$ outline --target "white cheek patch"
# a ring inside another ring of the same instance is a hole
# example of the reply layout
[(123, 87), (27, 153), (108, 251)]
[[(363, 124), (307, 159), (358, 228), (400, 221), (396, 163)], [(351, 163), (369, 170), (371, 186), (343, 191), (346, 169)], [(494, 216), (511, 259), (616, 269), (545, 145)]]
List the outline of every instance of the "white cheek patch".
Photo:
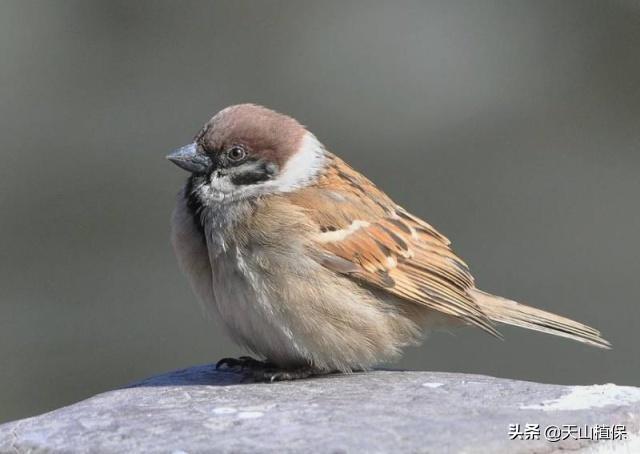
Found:
[(222, 176), (218, 176), (214, 173), (209, 177), (209, 181), (205, 184), (202, 185), (197, 189), (199, 193), (201, 200), (206, 201), (221, 202), (228, 198), (236, 188), (234, 184), (231, 182), (231, 178), (227, 175)]
[(276, 190), (282, 192), (288, 192), (304, 186), (310, 183), (324, 166), (326, 160), (324, 147), (312, 133), (306, 132), (302, 140), (301, 146), (298, 150), (288, 161), (279, 176), (270, 182), (265, 184), (265, 186), (271, 186)]

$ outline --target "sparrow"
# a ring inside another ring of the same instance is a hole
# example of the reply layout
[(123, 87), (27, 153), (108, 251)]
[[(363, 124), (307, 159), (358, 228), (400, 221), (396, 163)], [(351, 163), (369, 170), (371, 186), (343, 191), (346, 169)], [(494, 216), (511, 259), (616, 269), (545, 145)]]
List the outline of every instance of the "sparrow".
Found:
[(478, 290), (468, 266), (452, 251), (450, 241), (428, 223), (407, 211), (327, 148), (314, 135), (293, 118), (255, 104), (241, 104), (225, 108), (207, 122), (191, 143), (166, 156), (170, 161), (191, 174), (179, 194), (172, 218), (171, 240), (177, 259), (199, 301), (214, 313), (232, 339), (259, 357), (224, 358), (216, 366), (245, 372), (257, 380), (286, 380), (336, 372), (350, 373), (398, 358), (404, 347), (421, 343), (426, 332), (440, 328), (475, 326), (500, 339), (496, 324), (507, 324), (568, 338), (601, 348), (611, 347), (597, 330), (576, 321)]

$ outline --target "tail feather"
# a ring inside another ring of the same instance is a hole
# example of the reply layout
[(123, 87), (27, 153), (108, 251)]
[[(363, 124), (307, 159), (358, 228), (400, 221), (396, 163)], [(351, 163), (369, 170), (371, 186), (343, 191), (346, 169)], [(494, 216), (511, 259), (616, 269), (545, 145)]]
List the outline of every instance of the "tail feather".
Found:
[(598, 330), (568, 318), (522, 304), (475, 289), (471, 291), (474, 299), (484, 313), (493, 321), (537, 331), (571, 339), (600, 348), (611, 349), (611, 344), (603, 338)]

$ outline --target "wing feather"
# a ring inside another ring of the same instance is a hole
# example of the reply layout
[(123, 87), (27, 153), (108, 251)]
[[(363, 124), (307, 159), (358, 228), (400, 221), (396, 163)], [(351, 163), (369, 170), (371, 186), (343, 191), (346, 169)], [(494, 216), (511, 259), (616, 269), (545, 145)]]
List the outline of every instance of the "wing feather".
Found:
[(330, 162), (325, 172), (314, 185), (289, 194), (290, 202), (307, 209), (308, 217), (317, 227), (317, 233), (313, 239), (313, 249), (321, 251), (319, 260), (322, 265), (342, 274), (395, 296), (466, 321), (481, 328), (495, 336), (501, 337), (490, 320), (473, 298), (471, 291), (474, 287), (474, 281), (467, 266), (450, 248), (450, 241), (429, 224), (398, 206), (367, 179), (335, 156), (330, 155)]

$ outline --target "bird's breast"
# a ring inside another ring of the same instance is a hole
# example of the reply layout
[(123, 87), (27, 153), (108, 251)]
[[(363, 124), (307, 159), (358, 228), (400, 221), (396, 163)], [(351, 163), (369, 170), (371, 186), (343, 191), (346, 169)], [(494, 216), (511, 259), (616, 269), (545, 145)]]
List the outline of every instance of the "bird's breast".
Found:
[(225, 250), (220, 250), (211, 258), (212, 272), (212, 288), (217, 311), (228, 332), (237, 342), (246, 346), (251, 350), (268, 358), (288, 361), (301, 357), (301, 352), (290, 328), (289, 320), (283, 319), (281, 306), (284, 302), (274, 297), (268, 290), (271, 284), (268, 277), (259, 269), (248, 251), (244, 251), (232, 242), (223, 240)]

